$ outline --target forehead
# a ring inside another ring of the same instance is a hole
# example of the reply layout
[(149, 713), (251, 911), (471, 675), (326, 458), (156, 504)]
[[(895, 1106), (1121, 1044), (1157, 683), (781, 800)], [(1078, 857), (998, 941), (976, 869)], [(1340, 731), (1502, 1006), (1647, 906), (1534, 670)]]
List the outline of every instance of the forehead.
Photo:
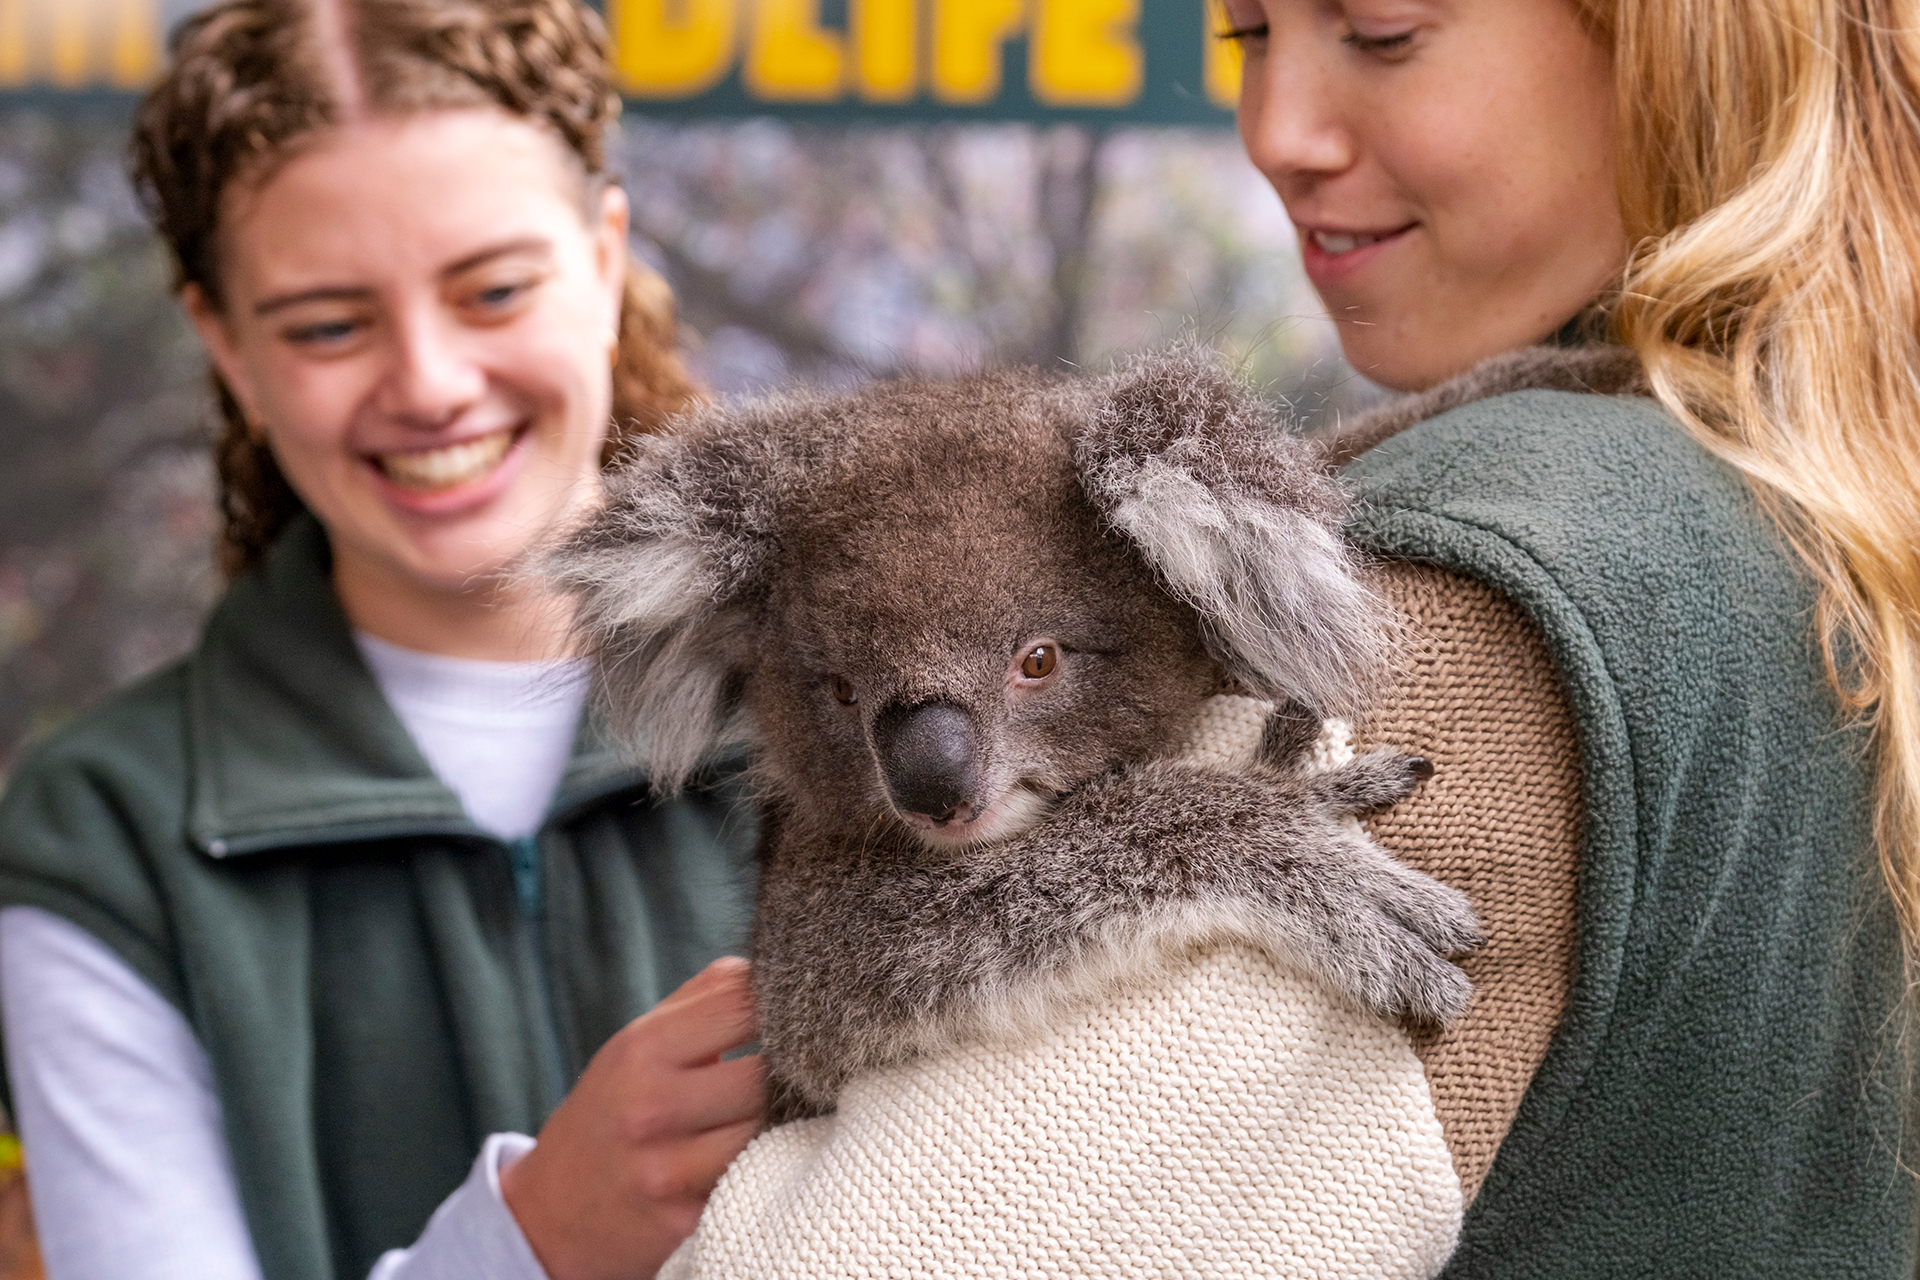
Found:
[(1023, 424), (1015, 417), (987, 413), (965, 423), (899, 420), (872, 438), (819, 484), (806, 504), (783, 523), (784, 571), (777, 575), (777, 607), (806, 617), (809, 627), (836, 633), (939, 636), (985, 642), (1007, 639), (1025, 627), (1088, 617), (1119, 606), (1113, 587), (1126, 553), (1118, 539), (1107, 535), (1079, 485), (1066, 435), (1056, 424)]
[(423, 111), (351, 122), (319, 131), (258, 184), (234, 183), (223, 201), (220, 241), (222, 275), (237, 289), (251, 294), (332, 284), (378, 285), (381, 281), (431, 276), (496, 244), (516, 240), (541, 241), (562, 252), (587, 239), (580, 168), (561, 142), (540, 125), (492, 108)]

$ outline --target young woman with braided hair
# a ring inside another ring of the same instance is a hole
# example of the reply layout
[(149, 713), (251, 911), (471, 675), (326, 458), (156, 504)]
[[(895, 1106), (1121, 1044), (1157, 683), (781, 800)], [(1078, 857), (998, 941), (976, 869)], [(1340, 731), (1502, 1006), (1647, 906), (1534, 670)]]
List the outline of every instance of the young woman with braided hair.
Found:
[(710, 1185), (757, 1127), (765, 1104), (757, 1059), (720, 1057), (755, 1038), (744, 963), (724, 960), (746, 927), (748, 824), (733, 816), (729, 782), (661, 805), (580, 718), (584, 675), (569, 654), (570, 613), (509, 570), (528, 548), (598, 502), (602, 463), (689, 400), (665, 284), (628, 258), (625, 196), (605, 171), (604, 135), (617, 116), (598, 18), (571, 0), (224, 0), (185, 21), (134, 125), (134, 179), (176, 261), (182, 299), (211, 356), (225, 430), (217, 451), (229, 588), (195, 653), (80, 719), (22, 765), (0, 811), (0, 972), (12, 1106), (28, 1149), (43, 1253), (53, 1280), (296, 1280), (647, 1276), (692, 1225)]

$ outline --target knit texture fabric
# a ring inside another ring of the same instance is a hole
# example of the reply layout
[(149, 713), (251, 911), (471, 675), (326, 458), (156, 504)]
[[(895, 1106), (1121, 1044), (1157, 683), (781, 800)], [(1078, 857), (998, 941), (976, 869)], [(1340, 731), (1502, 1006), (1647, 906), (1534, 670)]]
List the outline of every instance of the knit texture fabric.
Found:
[[(1447, 1261), (1458, 1235), (1463, 1199), (1419, 1059), (1399, 1026), (1359, 1013), (1251, 948), (1228, 946), (1198, 954), (1174, 979), (1115, 993), (1030, 1043), (976, 1046), (854, 1079), (833, 1115), (780, 1126), (760, 1136), (732, 1165), (710, 1200), (698, 1230), (661, 1271), (661, 1280), (930, 1276), (1433, 1277)], [(1184, 755), (1229, 769), (1252, 760), (1268, 705), (1248, 697), (1213, 698)], [(1329, 762), (1351, 751), (1341, 727), (1316, 749)]]
[(1474, 983), (1473, 1002), (1464, 1018), (1446, 1030), (1419, 1028), (1412, 1032), (1467, 1199), (1473, 1201), (1566, 1009), (1574, 972), (1581, 821), (1579, 746), (1573, 713), (1540, 631), (1517, 606), (1487, 584), (1429, 565), (1397, 561), (1382, 565), (1377, 586), (1393, 604), (1406, 634), (1393, 682), (1364, 714), (1357, 734), (1363, 745), (1394, 745), (1432, 759), (1437, 772), (1407, 800), (1366, 820), (1364, 826), (1399, 860), (1469, 894), (1488, 941), (1459, 962)]

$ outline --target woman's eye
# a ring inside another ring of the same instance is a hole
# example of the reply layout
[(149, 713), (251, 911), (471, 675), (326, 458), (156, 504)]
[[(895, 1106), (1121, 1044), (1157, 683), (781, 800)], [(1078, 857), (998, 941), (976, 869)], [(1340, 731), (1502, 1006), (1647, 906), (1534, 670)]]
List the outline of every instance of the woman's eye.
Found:
[(509, 284), (496, 286), (480, 291), (476, 296), (476, 301), (483, 305), (496, 306), (510, 301), (521, 293), (525, 286), (517, 284)]
[(361, 324), (358, 320), (342, 319), (290, 327), (284, 334), (286, 340), (294, 345), (314, 347), (339, 344), (356, 335), (361, 330)]
[(1260, 22), (1253, 24), (1233, 27), (1216, 33), (1216, 38), (1225, 42), (1245, 44), (1263, 41), (1269, 36), (1269, 23)]
[(474, 291), (468, 298), (468, 306), (482, 313), (491, 314), (503, 314), (515, 312), (531, 293), (537, 281), (517, 280), (497, 284)]
[(1056, 646), (1049, 644), (1036, 645), (1027, 653), (1020, 666), (1021, 674), (1030, 679), (1042, 679), (1053, 673), (1058, 664), (1058, 652)]
[(1376, 55), (1390, 56), (1410, 51), (1415, 34), (1413, 30), (1382, 36), (1368, 35), (1358, 31), (1351, 31), (1342, 37), (1342, 43), (1361, 52)]
[(831, 682), (832, 693), (836, 700), (842, 704), (850, 706), (857, 703), (857, 693), (849, 680), (842, 676), (834, 676)]

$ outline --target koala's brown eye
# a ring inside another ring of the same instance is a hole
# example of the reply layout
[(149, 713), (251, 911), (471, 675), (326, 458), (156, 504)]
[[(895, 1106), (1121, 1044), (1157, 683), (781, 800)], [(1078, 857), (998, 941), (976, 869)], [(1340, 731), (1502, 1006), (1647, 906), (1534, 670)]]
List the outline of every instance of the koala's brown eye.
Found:
[(834, 676), (832, 683), (833, 696), (841, 703), (845, 705), (854, 705), (857, 700), (857, 695), (850, 681), (842, 676)]
[(1029, 651), (1021, 665), (1021, 674), (1032, 679), (1043, 679), (1055, 670), (1058, 660), (1056, 647), (1052, 645), (1039, 645)]

